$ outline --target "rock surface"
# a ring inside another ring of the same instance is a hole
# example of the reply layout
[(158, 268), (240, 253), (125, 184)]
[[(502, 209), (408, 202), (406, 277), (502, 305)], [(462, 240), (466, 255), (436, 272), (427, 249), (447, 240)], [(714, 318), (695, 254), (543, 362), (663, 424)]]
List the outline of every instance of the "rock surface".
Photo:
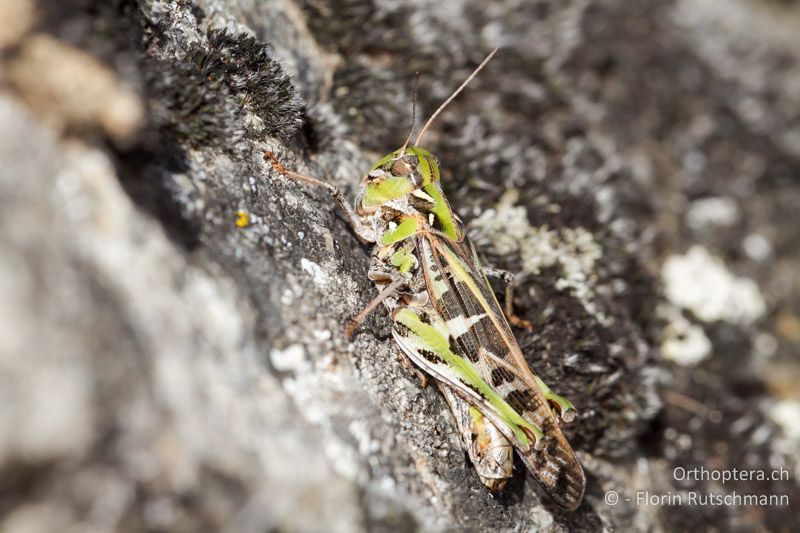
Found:
[[(796, 2), (648, 1), (427, 2), (159, 0), (43, 3), (0, 0), (0, 394), (0, 529), (5, 531), (214, 530), (246, 531), (633, 530), (786, 530), (800, 521), (800, 393), (800, 185), (800, 7)], [(326, 193), (280, 177), (262, 157), (270, 149), (287, 167), (330, 181), (350, 194), (373, 161), (402, 143), (410, 127), (413, 74), (419, 72), (418, 125), (494, 46), (502, 51), (439, 119), (424, 141), (442, 163), (444, 188), (488, 265), (520, 273), (514, 308), (536, 328), (516, 333), (533, 369), (580, 410), (565, 430), (589, 477), (585, 503), (569, 514), (548, 501), (521, 465), (503, 494), (489, 495), (467, 463), (444, 402), (435, 387), (425, 388), (398, 363), (385, 312), (375, 312), (349, 343), (342, 325), (375, 295), (366, 277), (369, 250), (358, 243)], [(784, 480), (728, 481), (680, 479), (680, 469), (784, 470)], [(688, 505), (692, 493), (786, 495), (789, 505)], [(683, 505), (636, 501), (644, 494), (684, 497)]]

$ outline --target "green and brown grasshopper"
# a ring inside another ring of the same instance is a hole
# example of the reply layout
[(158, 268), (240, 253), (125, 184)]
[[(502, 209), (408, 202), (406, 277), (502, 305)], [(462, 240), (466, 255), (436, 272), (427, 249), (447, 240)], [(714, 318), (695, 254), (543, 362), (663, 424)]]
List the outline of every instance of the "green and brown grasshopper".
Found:
[(361, 181), (353, 210), (342, 193), (331, 184), (286, 170), (270, 151), (264, 155), (282, 175), (326, 188), (340, 204), (356, 235), (365, 243), (374, 243), (369, 274), (379, 293), (346, 328), (348, 335), (381, 302), (391, 313), (393, 337), (405, 356), (437, 381), (455, 417), (465, 448), (482, 482), (491, 490), (501, 490), (512, 473), (514, 448), (547, 493), (560, 505), (573, 511), (582, 501), (585, 484), (583, 469), (561, 431), (558, 418), (568, 421), (575, 415), (571, 402), (555, 394), (530, 370), (491, 287), (474, 248), (466, 236), (462, 222), (450, 207), (441, 189), (439, 165), (431, 153), (418, 145), (437, 115), (454, 99), (495, 54), (494, 50), (428, 120), (413, 145), (409, 145), (411, 134), (402, 147), (380, 159)]

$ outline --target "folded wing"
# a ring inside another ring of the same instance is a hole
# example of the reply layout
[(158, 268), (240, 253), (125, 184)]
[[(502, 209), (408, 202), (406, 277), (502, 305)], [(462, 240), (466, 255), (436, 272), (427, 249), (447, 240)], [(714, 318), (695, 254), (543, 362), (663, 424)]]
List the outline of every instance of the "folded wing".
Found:
[(456, 242), (422, 234), (418, 239), (417, 247), (432, 306), (447, 326), (451, 350), (469, 361), (478, 371), (482, 379), (520, 416), (541, 431), (537, 444), (526, 449), (517, 442), (517, 449), (522, 459), (551, 497), (567, 509), (574, 509), (579, 505), (583, 495), (585, 478), (581, 467), (560, 429), (557, 419), (536, 378), (530, 370), (483, 272), (474, 248), (467, 239)]

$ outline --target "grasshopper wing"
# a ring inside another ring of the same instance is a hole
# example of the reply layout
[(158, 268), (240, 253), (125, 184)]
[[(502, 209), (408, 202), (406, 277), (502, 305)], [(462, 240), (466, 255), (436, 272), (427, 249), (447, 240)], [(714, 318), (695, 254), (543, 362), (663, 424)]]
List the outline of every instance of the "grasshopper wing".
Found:
[[(430, 234), (419, 236), (417, 246), (432, 306), (447, 326), (449, 348), (471, 363), (478, 371), (483, 381), (517, 414), (540, 431), (536, 445), (532, 447), (521, 445), (512, 428), (505, 428), (501, 422), (498, 426), (516, 445), (520, 456), (545, 490), (554, 500), (567, 509), (576, 509), (582, 500), (585, 484), (585, 477), (581, 466), (564, 436), (551, 406), (551, 400), (563, 412), (572, 407), (567, 401), (553, 394), (530, 370), (485, 276), (474, 248), (467, 239), (457, 242), (442, 239)], [(502, 410), (491, 396), (474, 404), (497, 422), (488, 412), (487, 403), (497, 410)]]

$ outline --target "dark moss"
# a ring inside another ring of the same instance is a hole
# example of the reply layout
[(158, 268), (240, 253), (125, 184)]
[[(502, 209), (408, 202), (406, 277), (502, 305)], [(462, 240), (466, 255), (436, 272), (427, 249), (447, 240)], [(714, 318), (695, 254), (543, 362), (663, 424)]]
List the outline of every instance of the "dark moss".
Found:
[(211, 79), (218, 79), (228, 87), (235, 96), (240, 104), (262, 119), (267, 133), (286, 139), (290, 138), (302, 124), (303, 105), (296, 93), (291, 81), (274, 57), (270, 46), (244, 33), (230, 34), (226, 30), (212, 29), (208, 32), (208, 47), (196, 47), (189, 51), (187, 58), (202, 68), (203, 72)]
[[(303, 106), (296, 94), (289, 78), (272, 56), (271, 47), (245, 34), (233, 35), (224, 30), (211, 29), (208, 33), (208, 44), (192, 43), (182, 57), (176, 60), (148, 59), (149, 86), (153, 96), (151, 100), (156, 121), (193, 147), (206, 146), (225, 149), (235, 144), (245, 136), (259, 136), (265, 133), (289, 139), (302, 124)], [(251, 111), (263, 121), (263, 130), (244, 126), (244, 110)]]
[(226, 83), (221, 78), (210, 76), (196, 56), (189, 56), (181, 60), (160, 60), (152, 59), (147, 61), (148, 84), (152, 96), (150, 100), (153, 119), (158, 126), (163, 127), (179, 139), (196, 148), (207, 146), (224, 149), (232, 145), (243, 137), (241, 106), (235, 101), (234, 96)]

